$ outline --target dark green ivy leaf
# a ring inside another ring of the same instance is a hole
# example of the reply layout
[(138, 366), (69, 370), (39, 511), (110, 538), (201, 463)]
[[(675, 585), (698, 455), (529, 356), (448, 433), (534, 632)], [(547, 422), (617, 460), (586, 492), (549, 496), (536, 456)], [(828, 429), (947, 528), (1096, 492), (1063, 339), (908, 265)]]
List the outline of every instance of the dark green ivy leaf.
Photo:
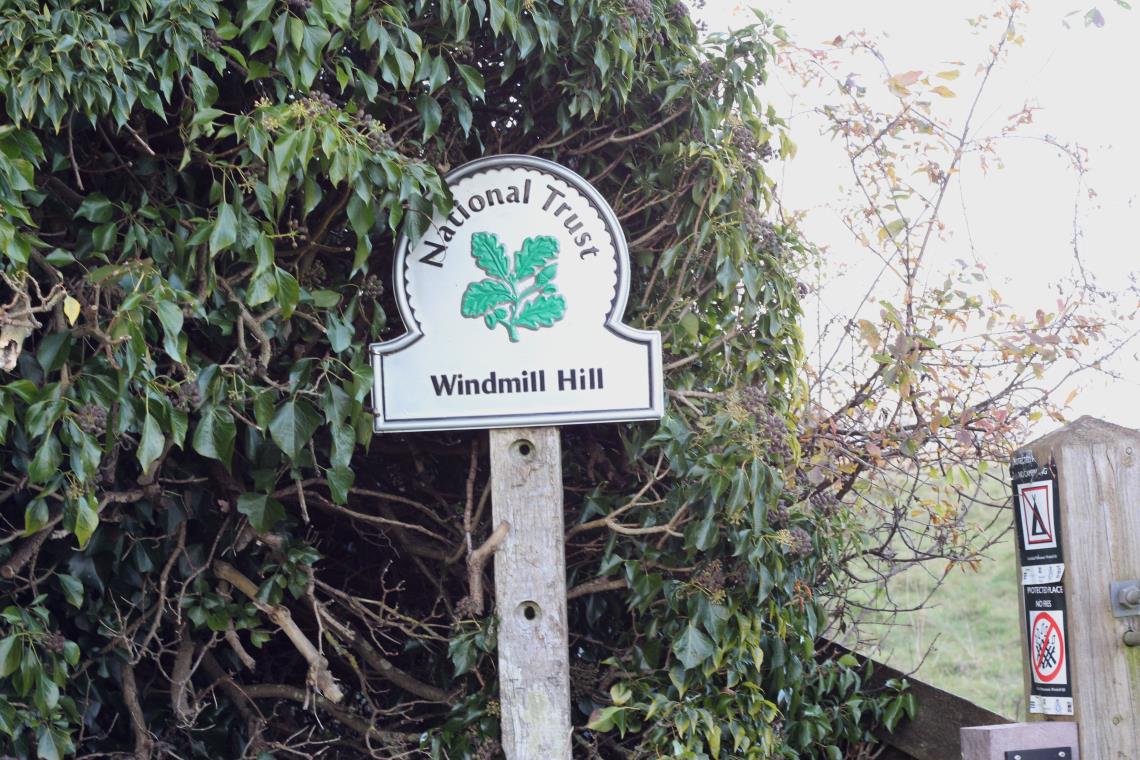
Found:
[(416, 104), (417, 109), (423, 122), (423, 141), (427, 140), (438, 131), (440, 125), (442, 120), (442, 110), (437, 100), (431, 96), (426, 94), (422, 94), (417, 97)]
[(114, 208), (110, 201), (102, 193), (92, 193), (84, 199), (79, 208), (74, 214), (78, 217), (100, 225), (111, 220)]
[(242, 21), (240, 30), (243, 34), (253, 23), (266, 20), (268, 18), (270, 10), (274, 4), (274, 0), (249, 0), (246, 4), (245, 13), (241, 15)]
[(295, 459), (307, 443), (321, 422), (320, 416), (310, 401), (295, 398), (282, 403), (278, 408), (270, 425), (270, 433), (273, 440), (290, 459)]
[(22, 657), (23, 647), (20, 637), (15, 634), (12, 634), (0, 640), (0, 677), (6, 677), (12, 674), (19, 666)]
[(64, 573), (57, 573), (56, 578), (61, 588), (68, 603), (77, 608), (81, 608), (83, 604), (83, 599), (84, 593), (81, 581), (73, 575)]
[(58, 438), (54, 435), (49, 435), (38, 448), (28, 468), (29, 479), (34, 483), (41, 483), (46, 481), (56, 474), (62, 459), (62, 450)]
[(347, 28), (350, 20), (351, 8), (351, 4), (350, 0), (322, 0), (322, 7), (324, 15), (332, 24), (342, 28)]
[(192, 440), (193, 449), (204, 457), (218, 460), (229, 470), (234, 447), (236, 432), (234, 417), (228, 409), (221, 407), (212, 407), (203, 411)]
[(275, 268), (277, 285), (276, 290), (276, 296), (277, 302), (281, 309), (282, 316), (286, 319), (290, 319), (300, 298), (300, 285), (294, 276), (282, 268)]
[(263, 533), (270, 531), (286, 515), (283, 506), (276, 500), (265, 494), (244, 493), (239, 497), (237, 507), (240, 513), (246, 515), (250, 523), (258, 532)]
[(473, 99), (484, 100), (485, 94), (485, 82), (481, 73), (473, 67), (465, 64), (458, 64), (457, 68), (466, 85), (467, 90), (469, 94)]
[(61, 760), (63, 753), (53, 729), (50, 725), (45, 725), (38, 728), (39, 736), (37, 744), (37, 753), (40, 760)]
[(700, 630), (690, 623), (680, 637), (674, 641), (673, 648), (674, 653), (686, 669), (691, 669), (700, 665), (714, 653), (714, 648), (711, 640)]
[(99, 525), (98, 502), (92, 494), (81, 494), (77, 498), (68, 500), (64, 507), (64, 526), (73, 532), (81, 549), (85, 547)]
[(141, 469), (145, 473), (153, 463), (162, 454), (165, 443), (165, 438), (156, 419), (148, 412), (145, 416), (141, 440), (137, 452), (137, 456)]
[(232, 207), (228, 204), (223, 204), (214, 223), (209, 239), (209, 249), (211, 256), (230, 247), (237, 239), (237, 220)]
[(347, 504), (349, 491), (354, 482), (354, 473), (352, 469), (346, 466), (334, 466), (327, 471), (327, 480), (333, 502), (339, 504)]

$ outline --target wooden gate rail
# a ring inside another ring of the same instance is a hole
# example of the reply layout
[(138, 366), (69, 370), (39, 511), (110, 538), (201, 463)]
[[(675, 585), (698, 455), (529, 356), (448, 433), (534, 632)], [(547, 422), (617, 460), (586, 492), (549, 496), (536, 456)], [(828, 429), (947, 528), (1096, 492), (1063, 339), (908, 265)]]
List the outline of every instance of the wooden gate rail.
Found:
[(827, 658), (837, 657), (850, 653), (863, 663), (870, 660), (874, 673), (865, 688), (869, 690), (886, 689), (886, 683), (892, 679), (906, 679), (918, 705), (915, 718), (900, 723), (893, 733), (880, 732), (879, 738), (887, 747), (878, 760), (961, 760), (960, 729), (964, 727), (1007, 724), (1010, 720), (960, 697), (926, 683), (880, 662), (862, 655), (834, 642), (827, 642), (820, 656)]

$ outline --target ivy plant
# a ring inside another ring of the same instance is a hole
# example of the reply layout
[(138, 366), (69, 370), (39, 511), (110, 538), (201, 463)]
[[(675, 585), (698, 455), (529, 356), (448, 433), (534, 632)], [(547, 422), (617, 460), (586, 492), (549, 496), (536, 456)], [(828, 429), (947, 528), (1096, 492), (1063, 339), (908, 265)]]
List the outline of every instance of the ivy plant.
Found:
[[(801, 406), (798, 288), (788, 263), (801, 251), (794, 234), (763, 219), (774, 186), (764, 162), (792, 148), (786, 129), (763, 99), (777, 28), (765, 18), (733, 34), (703, 38), (683, 3), (647, 0), (6, 0), (0, 13), (0, 389), (0, 746), (21, 758), (130, 753), (137, 757), (498, 757), (495, 612), (474, 550), (491, 534), (488, 472), (479, 432), (372, 436), (368, 343), (401, 334), (390, 275), (397, 235), (417, 241), (452, 203), (443, 177), (450, 168), (489, 153), (529, 153), (560, 162), (587, 178), (615, 208), (632, 254), (628, 323), (662, 332), (670, 410), (661, 424), (582, 426), (563, 430), (575, 746), (584, 757), (857, 757), (910, 706), (898, 689), (867, 694), (858, 662), (817, 656), (819, 639), (843, 614), (828, 592), (858, 525), (800, 469), (795, 415)], [(462, 313), (516, 336), (561, 318), (556, 248), (539, 236), (509, 255), (495, 239), (480, 239), (473, 254), (488, 277), (467, 290)]]

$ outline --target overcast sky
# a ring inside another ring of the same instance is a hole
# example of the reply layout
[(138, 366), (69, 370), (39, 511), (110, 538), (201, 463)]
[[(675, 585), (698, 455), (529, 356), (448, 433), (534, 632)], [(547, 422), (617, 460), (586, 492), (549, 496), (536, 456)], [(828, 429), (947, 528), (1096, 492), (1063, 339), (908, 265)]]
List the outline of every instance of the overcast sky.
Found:
[[(1090, 152), (1086, 184), (1098, 193), (1092, 200), (1082, 195), (1079, 222), (1084, 235), (1079, 244), (1083, 264), (1106, 286), (1123, 287), (1140, 268), (1136, 234), (1140, 172), (1140, 110), (1134, 98), (1135, 45), (1140, 36), (1140, 10), (1128, 12), (1109, 0), (1101, 0), (1104, 27), (1086, 27), (1082, 19), (1092, 0), (1085, 4), (1035, 3), (1018, 30), (1026, 40), (995, 73), (977, 112), (980, 131), (998, 131), (1008, 116), (1027, 103), (1040, 109), (1022, 135), (1079, 144)], [(1003, 144), (1004, 169), (987, 173), (965, 166), (948, 220), (954, 237), (938, 251), (947, 263), (958, 257), (973, 260), (968, 240), (1007, 302), (1029, 314), (1056, 301), (1055, 279), (1073, 273), (1073, 210), (1077, 187), (1074, 175), (1056, 149), (1037, 139), (1021, 139)], [(863, 29), (882, 39), (881, 47), (893, 71), (944, 71), (952, 60), (979, 61), (997, 29), (978, 35), (965, 19), (994, 9), (993, 2), (970, 0), (955, 3), (890, 0), (856, 3), (845, 0), (774, 0), (757, 6), (775, 18), (801, 45), (825, 47), (825, 42), (850, 30)], [(848, 183), (845, 157), (839, 146), (819, 134), (819, 123), (802, 114), (810, 105), (789, 78), (776, 76), (765, 92), (790, 121), (799, 156), (778, 172), (784, 204), (808, 212), (804, 227), (812, 241), (829, 246), (837, 262), (855, 254), (835, 211)], [(1070, 417), (1091, 414), (1119, 424), (1140, 428), (1140, 346), (1132, 345), (1110, 365), (1125, 378), (1111, 382), (1089, 377), (1072, 405)], [(715, 30), (749, 23), (747, 5), (734, 0), (711, 0), (698, 14)], [(970, 79), (966, 70), (954, 84), (964, 97), (937, 104), (950, 110), (968, 108)], [(839, 314), (844, 310), (841, 293), (833, 301)]]

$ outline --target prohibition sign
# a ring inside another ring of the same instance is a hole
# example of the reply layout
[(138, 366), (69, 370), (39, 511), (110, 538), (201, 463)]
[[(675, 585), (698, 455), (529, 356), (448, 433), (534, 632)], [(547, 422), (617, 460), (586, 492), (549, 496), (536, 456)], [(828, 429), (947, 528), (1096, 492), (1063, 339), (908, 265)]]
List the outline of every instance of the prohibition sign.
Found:
[(1031, 631), (1032, 637), (1032, 646), (1031, 657), (1035, 680), (1042, 683), (1049, 683), (1054, 681), (1062, 671), (1064, 660), (1064, 641), (1060, 625), (1049, 612), (1039, 612), (1034, 617)]
[(1037, 548), (1054, 548), (1057, 544), (1055, 534), (1052, 498), (1052, 481), (1040, 481), (1018, 485), (1020, 515), (1024, 548), (1030, 550)]

